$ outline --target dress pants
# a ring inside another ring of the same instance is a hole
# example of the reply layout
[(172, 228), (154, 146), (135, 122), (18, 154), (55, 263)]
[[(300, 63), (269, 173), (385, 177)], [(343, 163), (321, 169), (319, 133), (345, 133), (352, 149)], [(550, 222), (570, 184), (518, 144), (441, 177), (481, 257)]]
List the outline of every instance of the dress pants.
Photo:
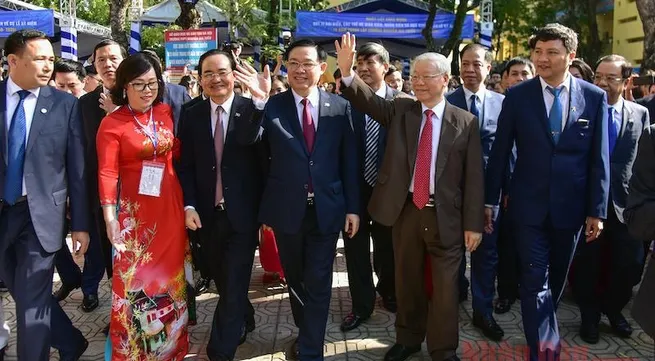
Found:
[(323, 361), (323, 357), (325, 332), (331, 296), (333, 264), (336, 252), (338, 233), (325, 234), (320, 231), (317, 218), (316, 211), (313, 205), (308, 205), (305, 214), (299, 233), (293, 234), (284, 233), (274, 229), (281, 261), (287, 282), (290, 302), (295, 323), (299, 330), (297, 342), (300, 361)]
[(27, 200), (12, 206), (5, 205), (0, 212), (0, 279), (4, 280), (15, 302), (16, 310), (18, 343), (17, 348), (19, 360), (32, 361), (49, 361), (50, 346), (58, 349), (63, 356), (74, 355), (81, 346), (84, 338), (80, 331), (74, 327), (66, 314), (52, 295), (52, 282), (55, 253), (49, 253), (42, 248), (33, 226)]
[[(370, 216), (366, 210), (361, 213), (359, 230), (353, 239), (346, 239), (344, 243), (349, 286), (352, 302), (352, 312), (364, 318), (368, 318), (373, 312), (375, 301), (375, 290), (384, 298), (395, 298), (394, 263), (393, 247), (391, 237), (391, 227), (387, 227), (371, 220)], [(373, 188), (367, 184), (361, 184), (362, 205), (368, 204)], [(370, 258), (370, 238), (373, 238), (373, 258), (374, 268), (378, 278), (378, 285), (374, 288)]]
[[(610, 201), (607, 219), (604, 223), (604, 228), (599, 239), (591, 243), (579, 242), (576, 261), (575, 281), (573, 285), (573, 292), (581, 312), (583, 321), (599, 323), (601, 312), (610, 315), (620, 313), (632, 297), (632, 289), (634, 284), (639, 282), (641, 278), (641, 265), (644, 254), (643, 243), (630, 235), (626, 225), (620, 222), (617, 217), (613, 206)], [(609, 281), (606, 288), (602, 294), (598, 294), (598, 287), (601, 276), (601, 269), (609, 267)], [(602, 255), (604, 247), (609, 247), (609, 263), (604, 265)]]
[(497, 290), (499, 298), (514, 300), (518, 298), (519, 286), (519, 267), (518, 254), (516, 246), (516, 241), (514, 235), (512, 221), (507, 217), (501, 217), (499, 228), (499, 232), (497, 242), (498, 256), (497, 279)]
[(547, 360), (559, 361), (561, 347), (556, 312), (562, 293), (576, 245), (581, 233), (581, 228), (575, 229), (560, 229), (554, 228), (548, 216), (542, 225), (526, 225), (515, 222), (514, 227), (521, 269), (520, 292), (524, 331), (530, 349), (530, 361)]
[[(432, 360), (439, 361), (455, 355), (459, 340), (458, 317), (459, 317), (458, 296), (459, 267), (463, 254), (462, 247), (463, 237), (455, 239), (443, 239), (439, 234), (436, 209), (428, 206), (419, 211), (409, 199), (392, 229), (395, 260), (396, 279), (401, 281), (396, 284), (397, 307), (396, 322), (396, 343), (410, 347), (420, 345), (427, 337), (427, 346)], [(425, 258), (426, 252), (430, 256), (432, 279), (432, 294), (429, 300), (425, 292)]]
[(214, 213), (214, 218), (209, 230), (209, 236), (202, 241), (208, 267), (217, 287), (220, 296), (214, 316), (210, 338), (207, 348), (207, 354), (211, 357), (219, 357), (233, 359), (242, 333), (245, 319), (254, 317), (254, 309), (248, 298), (248, 292), (257, 241), (257, 229), (244, 233), (236, 232), (233, 228), (225, 210), (216, 209)]
[(64, 245), (60, 250), (56, 252), (55, 261), (55, 266), (63, 284), (69, 286), (81, 285), (82, 291), (84, 295), (93, 295), (98, 293), (98, 288), (105, 271), (105, 267), (101, 247), (99, 232), (95, 222), (95, 218), (92, 218), (92, 224), (89, 231), (89, 245), (87, 251), (84, 256), (84, 266), (82, 272), (77, 265), (69, 249), (65, 243), (65, 239), (68, 232), (69, 222), (67, 219), (65, 224)]
[[(470, 258), (471, 266), (471, 284), (472, 304), (474, 312), (479, 313), (485, 316), (491, 316), (493, 312), (494, 284), (498, 263), (498, 256), (497, 241), (499, 232), (498, 227), (501, 221), (500, 214), (494, 222), (494, 230), (491, 234), (483, 233), (483, 238), (478, 248), (472, 253)], [(462, 271), (465, 270), (465, 257), (463, 257), (464, 268), (460, 264), (460, 288), (465, 277)]]

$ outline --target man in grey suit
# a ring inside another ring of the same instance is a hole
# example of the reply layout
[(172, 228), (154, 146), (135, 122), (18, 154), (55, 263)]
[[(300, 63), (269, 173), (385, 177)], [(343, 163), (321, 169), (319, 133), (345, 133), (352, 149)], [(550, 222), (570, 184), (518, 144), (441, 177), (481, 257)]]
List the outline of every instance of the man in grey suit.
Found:
[[(47, 86), (53, 70), (54, 55), (52, 46), (44, 33), (31, 30), (20, 30), (6, 38), (5, 47), (10, 73), (6, 82), (0, 83), (0, 169), (0, 278), (5, 281), (16, 304), (18, 342), (17, 347), (19, 360), (36, 361), (48, 361), (51, 346), (59, 349), (61, 361), (78, 360), (88, 345), (80, 331), (76, 329), (51, 294), (55, 252), (63, 246), (62, 238), (67, 196), (70, 196), (70, 206), (72, 237), (75, 254), (79, 258), (85, 253), (89, 243), (88, 226), (88, 209), (85, 178), (83, 134), (81, 120), (76, 97)], [(51, 321), (56, 331), (51, 333)]]
[[(461, 76), (463, 80), (463, 85), (445, 97), (450, 103), (473, 114), (477, 119), (480, 129), (484, 164), (485, 168), (495, 136), (499, 115), (503, 105), (504, 95), (485, 89), (484, 82), (490, 72), (493, 59), (492, 54), (479, 44), (468, 44), (461, 52)], [(484, 234), (482, 242), (477, 250), (471, 253), (471, 288), (473, 303), (473, 325), (481, 330), (486, 337), (499, 342), (504, 335), (502, 328), (497, 324), (493, 316), (494, 285), (498, 261), (497, 240), (499, 227), (495, 227), (493, 232)], [(465, 277), (466, 257), (463, 257), (460, 267), (460, 302), (465, 299), (468, 291), (468, 282)], [(496, 225), (500, 217), (496, 217)]]
[[(631, 235), (625, 223), (623, 213), (628, 195), (628, 183), (632, 175), (632, 168), (636, 158), (638, 142), (644, 128), (648, 126), (649, 114), (646, 108), (622, 97), (633, 68), (621, 55), (609, 55), (600, 59), (596, 67), (594, 79), (595, 84), (606, 91), (609, 106), (608, 113), (608, 124), (610, 167), (610, 194), (604, 231), (596, 242), (583, 242), (579, 244), (573, 286), (573, 292), (581, 312), (580, 337), (587, 342), (595, 345), (599, 340), (599, 323), (602, 312), (607, 315), (613, 332), (620, 337), (629, 338), (633, 329), (621, 313), (631, 298), (633, 285), (638, 283), (641, 277), (641, 265), (644, 255), (643, 243)], [(597, 291), (602, 268), (610, 267), (608, 286), (599, 295)], [(609, 249), (610, 263), (604, 263), (603, 249)]]

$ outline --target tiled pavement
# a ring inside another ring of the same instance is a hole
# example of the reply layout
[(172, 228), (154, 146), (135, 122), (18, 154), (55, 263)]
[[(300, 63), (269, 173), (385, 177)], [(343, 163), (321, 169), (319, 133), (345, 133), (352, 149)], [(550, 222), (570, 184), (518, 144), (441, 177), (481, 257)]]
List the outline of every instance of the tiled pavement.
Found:
[[(333, 293), (326, 335), (325, 352), (327, 361), (358, 360), (382, 361), (385, 352), (394, 341), (394, 316), (378, 306), (372, 317), (357, 330), (344, 335), (339, 329), (340, 320), (351, 309), (343, 248), (339, 248), (334, 268)], [(257, 329), (248, 336), (248, 341), (238, 349), (236, 360), (276, 361), (285, 359), (283, 351), (293, 339), (297, 331), (294, 326), (285, 287), (264, 286), (261, 281), (262, 270), (256, 259), (251, 282), (250, 298), (256, 309)], [(655, 361), (655, 347), (652, 339), (639, 329), (635, 330), (631, 339), (625, 340), (609, 335), (607, 321), (603, 320), (601, 341), (596, 345), (586, 345), (577, 334), (579, 315), (577, 308), (566, 298), (558, 311), (561, 335), (565, 341), (561, 361), (576, 360), (632, 360)], [(495, 317), (507, 335), (501, 344), (485, 340), (479, 331), (471, 325), (471, 302), (467, 301), (460, 308), (460, 341), (459, 354), (463, 360), (523, 360), (525, 341), (523, 337), (519, 305), (515, 304), (511, 312)], [(82, 312), (79, 308), (82, 296), (79, 291), (74, 292), (62, 305), (76, 326), (80, 328), (90, 342), (90, 346), (81, 360), (102, 360), (105, 340), (102, 330), (108, 321), (110, 295), (108, 282), (104, 281), (100, 290), (101, 307), (89, 314)], [(217, 300), (216, 293), (205, 293), (197, 299), (198, 325), (191, 327), (191, 345), (188, 360), (207, 360), (204, 349), (209, 338), (210, 322)], [(8, 320), (13, 326), (15, 322), (13, 301), (7, 294), (2, 294), (2, 300)], [(15, 360), (15, 337), (10, 340), (7, 360)], [(409, 360), (430, 360), (424, 346), (421, 354)], [(57, 354), (53, 351), (51, 359), (58, 360)]]

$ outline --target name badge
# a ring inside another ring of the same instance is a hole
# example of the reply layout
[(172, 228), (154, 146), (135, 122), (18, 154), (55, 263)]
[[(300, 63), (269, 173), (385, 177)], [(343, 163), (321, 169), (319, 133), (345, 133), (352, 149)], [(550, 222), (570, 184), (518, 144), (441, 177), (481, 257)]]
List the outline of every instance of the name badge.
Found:
[(143, 161), (142, 170), (139, 187), (139, 194), (154, 197), (159, 197), (161, 192), (161, 185), (165, 168), (165, 164), (160, 162), (150, 161)]

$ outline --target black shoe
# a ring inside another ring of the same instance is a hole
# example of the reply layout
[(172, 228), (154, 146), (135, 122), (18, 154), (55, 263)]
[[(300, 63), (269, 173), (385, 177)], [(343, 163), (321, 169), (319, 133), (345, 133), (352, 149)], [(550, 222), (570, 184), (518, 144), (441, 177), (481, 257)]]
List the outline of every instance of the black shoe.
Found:
[(211, 281), (209, 278), (200, 278), (196, 283), (195, 292), (196, 296), (197, 296), (207, 291), (208, 288)]
[(246, 327), (244, 324), (241, 329), (241, 334), (238, 345), (242, 345), (246, 341), (248, 332)]
[(286, 360), (299, 360), (298, 347), (298, 342), (297, 337), (291, 344), (285, 352), (285, 356)]
[(599, 341), (599, 327), (598, 322), (588, 321), (583, 320), (580, 327), (579, 333), (581, 339), (587, 343), (592, 344), (597, 344)]
[(390, 312), (395, 313), (397, 312), (397, 305), (396, 298), (392, 296), (393, 297), (382, 297), (382, 302), (383, 306), (386, 310)]
[(486, 337), (496, 342), (501, 341), (504, 336), (504, 332), (500, 326), (496, 322), (492, 315), (487, 316), (474, 312), (473, 319), (473, 325), (481, 330)]
[(252, 332), (254, 331), (256, 326), (255, 322), (254, 315), (250, 315), (252, 316), (247, 316), (245, 320), (245, 327), (247, 332)]
[(399, 344), (394, 344), (385, 355), (384, 361), (404, 361), (412, 355), (420, 351), (421, 349), (421, 345), (412, 346), (410, 347)]
[(58, 290), (53, 293), (53, 295), (57, 301), (58, 302), (60, 302), (67, 298), (73, 290), (74, 290), (81, 287), (81, 285), (79, 284), (72, 285), (70, 286), (62, 283), (62, 285)]
[(369, 317), (365, 318), (354, 313), (355, 312), (350, 312), (343, 320), (340, 326), (341, 331), (344, 332), (350, 331), (356, 328), (364, 321)]
[(245, 320), (241, 330), (241, 336), (239, 340), (239, 345), (245, 343), (247, 336), (247, 334), (254, 331), (255, 329), (255, 321), (253, 316), (249, 317), (246, 317), (246, 320)]
[(6, 347), (2, 347), (4, 348), (0, 349), (0, 361), (4, 361), (4, 359), (5, 351)]
[(60, 361), (78, 361), (87, 349), (89, 345), (89, 342), (85, 339), (83, 339), (83, 342), (80, 348), (76, 351), (74, 355), (63, 355), (60, 351)]
[(459, 296), (459, 303), (463, 303), (464, 301), (468, 300), (468, 292), (466, 291), (460, 291)]
[(6, 285), (3, 281), (0, 281), (0, 292), (8, 292), (8, 289)]
[(103, 328), (102, 333), (106, 336), (110, 335), (109, 334), (110, 328), (110, 324), (107, 324), (106, 327)]
[(612, 330), (616, 335), (622, 338), (630, 338), (633, 331), (632, 327), (621, 313), (610, 316), (608, 314), (608, 319), (609, 319)]
[(494, 308), (494, 312), (498, 314), (503, 314), (509, 312), (511, 309), (511, 307), (515, 301), (516, 300), (504, 298), (498, 298), (495, 303)]
[(81, 307), (83, 311), (88, 313), (93, 311), (99, 306), (99, 302), (98, 295), (96, 294), (90, 294), (88, 295), (84, 295), (83, 301), (82, 303), (82, 307)]

